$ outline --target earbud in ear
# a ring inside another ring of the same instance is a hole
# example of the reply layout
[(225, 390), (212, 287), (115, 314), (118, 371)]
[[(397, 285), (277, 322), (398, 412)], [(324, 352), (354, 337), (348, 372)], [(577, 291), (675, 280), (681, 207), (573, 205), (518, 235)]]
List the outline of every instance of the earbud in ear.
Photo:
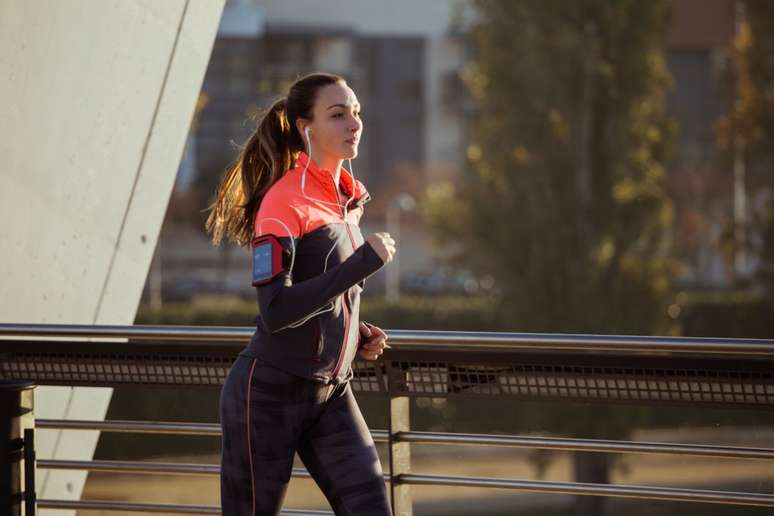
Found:
[(309, 127), (306, 127), (304, 130), (307, 140), (308, 139), (310, 138), (310, 131), (311, 131)]

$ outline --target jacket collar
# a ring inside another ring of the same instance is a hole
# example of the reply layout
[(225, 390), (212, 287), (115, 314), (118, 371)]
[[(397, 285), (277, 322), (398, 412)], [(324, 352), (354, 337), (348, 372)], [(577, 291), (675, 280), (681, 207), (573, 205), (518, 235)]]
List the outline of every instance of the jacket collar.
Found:
[[(309, 156), (304, 151), (299, 151), (296, 161), (295, 167), (301, 174), (308, 163), (308, 167), (306, 173), (312, 177), (321, 187), (325, 193), (326, 197), (334, 202), (338, 202), (338, 198), (335, 188), (334, 178), (333, 174), (330, 170), (319, 168), (314, 160), (310, 160)], [(340, 170), (340, 185), (346, 195), (353, 198), (353, 203), (358, 205), (370, 201), (370, 195), (362, 184), (362, 183), (354, 179), (351, 174), (343, 165)], [(352, 194), (353, 187), (355, 191), (354, 196)]]

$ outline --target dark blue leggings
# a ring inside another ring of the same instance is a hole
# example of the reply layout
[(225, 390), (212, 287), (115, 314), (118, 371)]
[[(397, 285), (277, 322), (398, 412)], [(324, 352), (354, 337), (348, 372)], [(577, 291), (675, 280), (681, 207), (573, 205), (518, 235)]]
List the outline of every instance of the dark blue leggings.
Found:
[(279, 514), (291, 474), (294, 453), (298, 451), (299, 456), (338, 516), (390, 516), (391, 512), (378, 456), (371, 436), (352, 393), (349, 382), (337, 385), (325, 385), (280, 371), (258, 359), (240, 355), (233, 364), (221, 392), (220, 411), (222, 431), (221, 497), (222, 515), (227, 516), (271, 516)]

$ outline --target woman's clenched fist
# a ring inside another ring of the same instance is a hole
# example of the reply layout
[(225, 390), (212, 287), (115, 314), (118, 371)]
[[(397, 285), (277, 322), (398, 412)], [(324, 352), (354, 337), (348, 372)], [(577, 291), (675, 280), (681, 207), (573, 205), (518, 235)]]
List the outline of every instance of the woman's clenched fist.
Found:
[(395, 241), (387, 232), (378, 232), (372, 234), (367, 237), (367, 242), (370, 243), (373, 248), (383, 261), (385, 263), (391, 262), (396, 252)]

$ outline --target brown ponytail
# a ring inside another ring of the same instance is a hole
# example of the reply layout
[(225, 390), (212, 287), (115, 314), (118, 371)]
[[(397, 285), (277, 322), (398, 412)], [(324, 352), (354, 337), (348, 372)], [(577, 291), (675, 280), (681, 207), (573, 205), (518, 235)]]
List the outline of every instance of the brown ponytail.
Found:
[(255, 131), (241, 150), (238, 158), (226, 171), (219, 185), (215, 202), (207, 209), (211, 211), (204, 228), (211, 236), (213, 245), (219, 245), (224, 237), (244, 247), (249, 245), (253, 237), (255, 216), (266, 191), (294, 165), (297, 154), (305, 148), (304, 143), (295, 127), (297, 118), (312, 119), (312, 109), (317, 91), (320, 87), (338, 82), (345, 83), (344, 79), (335, 75), (318, 73), (306, 76), (293, 84), (287, 97), (276, 101), (261, 119)]

